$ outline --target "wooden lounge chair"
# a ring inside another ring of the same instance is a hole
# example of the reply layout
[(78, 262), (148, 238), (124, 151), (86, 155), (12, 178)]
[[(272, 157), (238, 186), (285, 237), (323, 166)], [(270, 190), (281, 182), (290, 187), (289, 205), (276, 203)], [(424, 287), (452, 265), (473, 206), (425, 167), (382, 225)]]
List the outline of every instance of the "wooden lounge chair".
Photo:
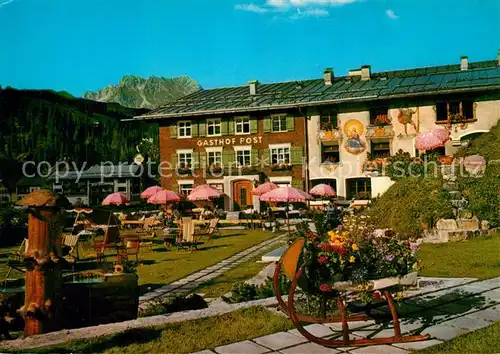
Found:
[(120, 261), (128, 261), (130, 255), (131, 256), (135, 256), (136, 262), (139, 263), (141, 258), (141, 247), (140, 242), (137, 238), (137, 240), (127, 240), (124, 247), (121, 249), (117, 256), (117, 260)]
[(194, 238), (195, 230), (195, 226), (191, 217), (183, 217), (181, 224), (181, 234), (177, 237), (176, 241), (177, 251), (181, 249), (188, 249), (191, 251), (196, 247), (195, 236)]
[(221, 235), (219, 230), (217, 226), (219, 222), (219, 218), (214, 218), (210, 220), (208, 225), (202, 230), (195, 234), (198, 238), (199, 236), (198, 241), (201, 241), (206, 235), (207, 239), (207, 243), (208, 242), (213, 238), (214, 234), (216, 234), (220, 237)]

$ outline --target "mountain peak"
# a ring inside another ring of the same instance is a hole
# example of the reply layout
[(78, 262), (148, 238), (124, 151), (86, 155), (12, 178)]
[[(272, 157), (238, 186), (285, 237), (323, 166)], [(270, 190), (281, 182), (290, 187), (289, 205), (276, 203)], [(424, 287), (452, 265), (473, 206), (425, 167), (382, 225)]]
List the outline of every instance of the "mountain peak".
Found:
[(95, 92), (88, 92), (84, 94), (84, 98), (102, 102), (115, 102), (127, 107), (134, 108), (146, 108), (153, 109), (184, 96), (192, 93), (201, 89), (200, 85), (194, 80), (187, 76), (182, 76), (170, 78), (152, 76), (145, 78), (139, 76), (127, 74), (123, 76), (117, 85), (110, 85), (102, 89)]

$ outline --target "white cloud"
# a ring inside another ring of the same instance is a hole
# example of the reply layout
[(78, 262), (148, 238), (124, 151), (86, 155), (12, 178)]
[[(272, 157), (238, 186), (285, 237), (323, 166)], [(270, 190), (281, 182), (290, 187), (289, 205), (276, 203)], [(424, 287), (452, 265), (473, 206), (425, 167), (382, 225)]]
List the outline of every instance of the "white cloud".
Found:
[(395, 12), (391, 9), (387, 9), (385, 13), (386, 13), (387, 17), (391, 19), (392, 20), (396, 20), (400, 17), (398, 16), (397, 16)]
[(235, 9), (245, 11), (257, 13), (261, 13), (260, 14), (268, 12), (269, 10), (267, 9), (252, 3), (248, 3), (250, 4), (239, 4), (235, 5)]
[(16, 0), (8, 0), (2, 3), (0, 3), (0, 7), (2, 7), (11, 3), (15, 1)]
[(335, 6), (344, 5), (356, 2), (358, 0), (288, 0), (291, 6), (297, 7), (318, 6)]
[(291, 16), (290, 15), (290, 19), (295, 20), (300, 19), (306, 17), (324, 17), (329, 15), (329, 11), (322, 9), (311, 9), (303, 11), (298, 8), (296, 9), (297, 13)]
[(289, 4), (288, 0), (267, 0), (266, 4), (269, 6), (279, 8), (284, 8), (289, 6)]

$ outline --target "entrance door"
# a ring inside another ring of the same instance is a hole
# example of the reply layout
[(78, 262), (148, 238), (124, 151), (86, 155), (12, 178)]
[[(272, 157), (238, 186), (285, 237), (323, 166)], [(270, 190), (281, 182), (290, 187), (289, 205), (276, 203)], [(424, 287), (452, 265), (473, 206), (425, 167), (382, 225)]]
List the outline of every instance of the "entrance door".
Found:
[(253, 185), (252, 181), (238, 181), (234, 182), (233, 189), (233, 198), (236, 205), (241, 209), (245, 209), (249, 205), (253, 205), (252, 197)]

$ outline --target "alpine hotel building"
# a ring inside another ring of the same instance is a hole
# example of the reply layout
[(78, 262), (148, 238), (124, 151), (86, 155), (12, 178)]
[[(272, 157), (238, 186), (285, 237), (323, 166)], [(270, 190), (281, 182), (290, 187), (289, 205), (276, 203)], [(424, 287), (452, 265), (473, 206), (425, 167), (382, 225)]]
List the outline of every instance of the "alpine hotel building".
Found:
[(340, 198), (353, 199), (369, 199), (383, 193), (392, 183), (389, 178), (381, 175), (377, 166), (401, 149), (416, 157), (414, 141), (417, 133), (442, 127), (450, 131), (451, 139), (438, 153), (443, 156), (451, 155), (474, 135), (489, 131), (500, 119), (500, 50), (495, 60), (470, 63), (467, 57), (462, 57), (458, 64), (387, 72), (372, 73), (369, 65), (350, 71), (347, 76), (335, 77), (333, 70), (326, 69), (321, 79), (265, 84), (251, 80), (247, 86), (201, 90), (136, 118), (143, 120), (154, 120), (160, 123), (159, 139), (162, 162), (171, 167), (171, 176), (162, 178), (163, 187), (186, 194), (196, 185), (208, 183), (227, 194), (226, 207), (231, 210), (253, 205), (258, 206), (258, 198), (251, 193), (255, 185), (268, 180), (279, 185), (288, 185), (306, 190), (319, 183), (332, 184)]

